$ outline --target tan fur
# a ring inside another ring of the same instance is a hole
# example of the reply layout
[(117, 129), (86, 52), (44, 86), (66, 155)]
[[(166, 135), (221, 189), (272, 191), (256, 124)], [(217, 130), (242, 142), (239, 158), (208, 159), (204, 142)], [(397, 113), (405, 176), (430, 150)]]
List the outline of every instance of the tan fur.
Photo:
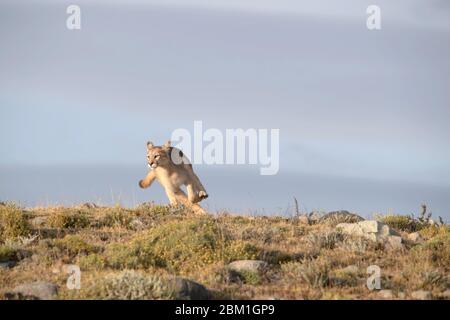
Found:
[[(170, 140), (162, 146), (155, 146), (150, 142), (147, 143), (147, 159), (150, 170), (144, 179), (139, 182), (140, 188), (148, 188), (153, 182), (156, 179), (164, 188), (171, 205), (183, 204), (193, 208), (195, 212), (204, 213), (204, 211), (197, 203), (209, 196), (193, 170), (192, 165), (179, 149), (170, 147)], [(186, 186), (187, 194), (181, 189), (182, 185)]]

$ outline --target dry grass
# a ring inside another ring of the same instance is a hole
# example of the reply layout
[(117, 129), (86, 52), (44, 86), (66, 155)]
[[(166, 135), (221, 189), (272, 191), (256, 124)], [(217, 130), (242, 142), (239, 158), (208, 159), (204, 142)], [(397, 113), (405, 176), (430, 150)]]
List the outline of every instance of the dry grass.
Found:
[[(0, 296), (21, 283), (40, 280), (53, 282), (60, 287), (58, 295), (60, 299), (166, 299), (173, 298), (165, 280), (171, 277), (181, 276), (200, 282), (215, 292), (215, 298), (239, 299), (373, 299), (378, 297), (376, 292), (366, 289), (367, 267), (378, 264), (382, 273), (382, 289), (392, 289), (395, 297), (410, 297), (412, 291), (421, 289), (431, 291), (434, 298), (441, 298), (443, 291), (450, 289), (450, 227), (416, 226), (402, 216), (391, 216), (384, 221), (402, 233), (419, 229), (425, 240), (421, 243), (407, 242), (403, 250), (393, 251), (364, 239), (345, 236), (335, 230), (336, 220), (322, 221), (312, 225), (304, 225), (294, 218), (235, 216), (226, 214), (198, 217), (185, 209), (145, 204), (134, 209), (87, 207), (22, 209), (12, 205), (0, 206), (0, 262), (13, 261), (17, 264), (10, 268), (0, 268)], [(237, 274), (226, 267), (229, 262), (242, 259), (260, 259), (269, 263), (269, 269), (263, 274), (243, 271)], [(65, 286), (68, 275), (62, 271), (65, 264), (78, 264), (82, 272), (82, 290), (70, 290)], [(42, 222), (38, 225), (31, 223), (37, 216)]]

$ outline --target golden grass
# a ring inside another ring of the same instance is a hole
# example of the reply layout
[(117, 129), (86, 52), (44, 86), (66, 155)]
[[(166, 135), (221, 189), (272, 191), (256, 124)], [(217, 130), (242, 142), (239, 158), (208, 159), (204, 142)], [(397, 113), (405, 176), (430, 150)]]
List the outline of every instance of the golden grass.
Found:
[[(21, 283), (40, 280), (53, 282), (60, 287), (58, 299), (167, 299), (172, 297), (165, 280), (174, 276), (181, 276), (200, 282), (213, 291), (216, 298), (237, 299), (377, 299), (377, 292), (367, 289), (367, 266), (378, 265), (381, 269), (382, 289), (391, 289), (395, 298), (409, 297), (413, 290), (430, 290), (437, 300), (450, 286), (450, 228), (446, 226), (437, 227), (421, 226), (420, 231), (425, 240), (421, 243), (406, 242), (404, 249), (394, 251), (364, 239), (345, 236), (335, 230), (334, 223), (325, 222), (306, 226), (297, 219), (280, 217), (257, 217), (222, 214), (207, 216), (196, 216), (181, 207), (142, 205), (134, 209), (89, 207), (20, 209), (14, 205), (0, 206), (0, 262), (16, 260), (17, 264), (14, 268), (0, 268), (0, 296)], [(227, 268), (228, 263), (240, 259), (260, 259), (269, 263), (269, 269), (262, 274), (244, 271), (237, 274)], [(80, 266), (82, 273), (82, 290), (70, 290), (65, 286), (68, 276), (62, 268), (66, 263)], [(403, 235), (418, 229), (403, 217), (391, 216), (384, 220)], [(38, 226), (29, 223), (37, 217), (43, 220)]]

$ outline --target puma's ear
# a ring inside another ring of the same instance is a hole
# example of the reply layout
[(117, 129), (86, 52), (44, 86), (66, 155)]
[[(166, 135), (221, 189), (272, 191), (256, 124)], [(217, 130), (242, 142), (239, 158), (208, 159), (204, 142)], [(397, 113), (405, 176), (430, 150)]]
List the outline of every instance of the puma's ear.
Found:
[(153, 148), (154, 146), (154, 144), (152, 142), (148, 141), (147, 143), (147, 147), (149, 150)]
[(171, 146), (171, 142), (169, 139), (162, 147), (163, 149), (168, 150)]

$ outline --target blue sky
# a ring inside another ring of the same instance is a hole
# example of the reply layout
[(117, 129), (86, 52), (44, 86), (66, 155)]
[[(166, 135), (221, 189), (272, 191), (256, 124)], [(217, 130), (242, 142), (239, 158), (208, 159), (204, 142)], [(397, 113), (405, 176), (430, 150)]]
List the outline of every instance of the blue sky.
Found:
[(377, 1), (382, 13), (382, 31), (368, 31), (365, 24), (368, 1), (227, 1), (174, 0), (166, 1), (78, 1), (82, 11), (82, 30), (69, 32), (65, 25), (67, 1), (7, 1), (0, 3), (0, 165), (50, 166), (55, 165), (142, 165), (145, 161), (145, 140), (163, 143), (176, 128), (192, 129), (194, 120), (203, 120), (205, 128), (280, 128), (280, 168), (285, 172), (368, 179), (446, 187), (450, 187), (450, 103), (450, 62), (450, 7), (446, 1)]

